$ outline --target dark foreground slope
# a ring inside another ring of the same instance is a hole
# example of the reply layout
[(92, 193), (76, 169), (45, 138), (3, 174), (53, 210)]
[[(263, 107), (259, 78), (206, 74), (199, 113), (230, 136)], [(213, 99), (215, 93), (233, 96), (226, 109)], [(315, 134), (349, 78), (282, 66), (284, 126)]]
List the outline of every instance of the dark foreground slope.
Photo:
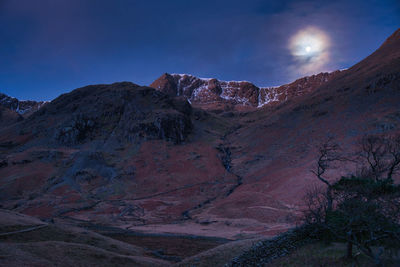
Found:
[(85, 229), (75, 227), (57, 220), (51, 223), (44, 222), (32, 217), (5, 210), (0, 210), (0, 265), (5, 266), (117, 266), (167, 266), (168, 262), (151, 258), (148, 253), (142, 248), (118, 241)]

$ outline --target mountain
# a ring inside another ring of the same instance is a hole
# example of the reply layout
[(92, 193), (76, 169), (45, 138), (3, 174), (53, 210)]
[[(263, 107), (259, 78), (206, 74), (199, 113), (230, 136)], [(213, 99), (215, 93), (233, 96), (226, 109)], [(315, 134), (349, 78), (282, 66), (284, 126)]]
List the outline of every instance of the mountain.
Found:
[(183, 141), (191, 130), (191, 122), (189, 117), (191, 113), (191, 107), (185, 99), (171, 98), (151, 88), (143, 87), (127, 82), (122, 82), (109, 85), (89, 86), (77, 89), (70, 93), (62, 95), (46, 105), (28, 119), (19, 125), (20, 131), (27, 132), (35, 132), (34, 142), (38, 143), (42, 138), (44, 144), (61, 145), (78, 145), (84, 143), (99, 143), (113, 147), (127, 143), (134, 143), (143, 140), (163, 139), (179, 143)]
[(180, 98), (173, 98), (149, 87), (143, 87), (130, 83), (125, 82), (108, 85), (97, 85), (80, 88), (57, 98), (23, 121), (1, 130), (0, 139), (0, 174), (0, 202), (2, 207), (45, 218), (72, 217), (76, 219), (95, 219), (114, 226), (130, 224), (137, 225), (185, 221), (188, 217), (185, 213), (218, 196), (227, 194), (236, 184), (237, 178), (226, 171), (219, 158), (220, 152), (214, 143), (229, 127), (228, 122), (200, 110), (193, 110), (187, 100)]
[[(144, 233), (176, 233), (237, 239), (261, 235), (273, 235), (296, 224), (303, 205), (302, 198), (309, 187), (318, 183), (311, 173), (317, 157), (316, 144), (333, 136), (349, 154), (354, 150), (359, 138), (370, 133), (398, 133), (400, 124), (400, 29), (370, 56), (347, 70), (310, 76), (281, 87), (264, 89), (247, 82), (224, 82), (213, 79), (202, 79), (187, 75), (163, 75), (149, 87), (126, 82), (83, 87), (58, 97), (31, 115), (7, 127), (0, 128), (0, 202), (1, 208), (49, 220), (56, 219), (68, 220), (72, 224), (82, 223), (127, 229)], [(228, 110), (231, 112), (209, 112), (216, 110)]]
[(258, 87), (251, 83), (246, 81), (222, 81), (212, 78), (198, 78), (194, 76), (186, 74), (170, 74), (166, 73), (153, 82), (150, 86), (171, 96), (182, 96), (188, 99), (193, 105), (204, 109), (243, 110), (278, 104), (297, 97), (314, 91), (319, 87), (333, 78), (342, 71), (336, 71), (329, 73), (322, 73), (302, 78), (295, 81), (289, 84), (276, 87)]
[(6, 95), (2, 93), (0, 93), (0, 106), (11, 110), (25, 117), (29, 116), (30, 115), (41, 108), (47, 102), (43, 101), (22, 101), (12, 97)]

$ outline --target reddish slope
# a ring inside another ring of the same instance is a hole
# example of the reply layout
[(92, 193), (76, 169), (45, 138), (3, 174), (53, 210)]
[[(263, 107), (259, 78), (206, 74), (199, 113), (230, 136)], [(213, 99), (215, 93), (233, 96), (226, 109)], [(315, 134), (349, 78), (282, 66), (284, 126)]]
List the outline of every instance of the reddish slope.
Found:
[(352, 151), (357, 140), (365, 134), (400, 132), (400, 30), (398, 30), (373, 54), (351, 68), (343, 72), (311, 94), (285, 104), (274, 110), (267, 109), (250, 114), (254, 121), (251, 125), (242, 128), (227, 137), (227, 141), (231, 144), (233, 172), (243, 177), (243, 185), (227, 198), (211, 206), (208, 213), (231, 218), (253, 218), (260, 221), (275, 223), (294, 222), (288, 211), (301, 205), (301, 201), (306, 189), (316, 180), (309, 171), (315, 162), (316, 156), (315, 145), (331, 136), (335, 137), (348, 152)]

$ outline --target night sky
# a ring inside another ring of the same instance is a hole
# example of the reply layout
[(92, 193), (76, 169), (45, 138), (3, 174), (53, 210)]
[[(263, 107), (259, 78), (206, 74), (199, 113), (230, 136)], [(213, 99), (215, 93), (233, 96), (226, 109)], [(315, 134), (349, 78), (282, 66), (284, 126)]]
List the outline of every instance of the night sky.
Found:
[[(196, 0), (142, 0), (0, 0), (0, 92), (22, 99), (50, 100), (75, 88), (90, 84), (129, 81), (146, 86), (164, 73), (189, 73), (199, 77), (213, 77), (224, 80), (248, 80), (259, 86), (282, 85), (304, 75), (349, 67), (372, 53), (391, 34), (400, 26), (400, 0), (279, 1), (243, 0)], [(323, 32), (329, 40), (329, 46), (325, 47), (324, 61), (319, 64), (311, 64), (312, 68), (304, 68), (307, 62), (293, 55), (289, 43), (298, 32), (310, 28)]]

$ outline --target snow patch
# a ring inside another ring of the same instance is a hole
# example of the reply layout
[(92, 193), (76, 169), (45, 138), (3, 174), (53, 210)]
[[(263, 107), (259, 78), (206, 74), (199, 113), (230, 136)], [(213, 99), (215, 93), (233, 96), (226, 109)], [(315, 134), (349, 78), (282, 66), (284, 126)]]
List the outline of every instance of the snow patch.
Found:
[[(175, 73), (171, 74), (177, 83), (177, 95), (185, 95), (189, 102), (198, 101), (204, 103), (218, 102), (218, 99), (222, 99), (244, 105), (255, 105), (251, 103), (249, 98), (240, 96), (241, 92), (242, 86), (247, 84), (254, 85), (250, 82), (246, 81), (224, 81), (213, 78), (199, 78), (189, 74), (179, 74)], [(328, 82), (330, 79), (329, 73), (321, 73), (310, 76), (301, 78), (290, 84), (281, 86), (260, 87), (256, 87), (258, 91), (257, 108), (260, 108), (268, 104), (276, 102), (283, 102), (287, 101), (289, 95), (297, 96), (303, 94), (312, 89), (315, 83), (320, 84)], [(221, 91), (215, 91), (215, 89), (219, 90)]]
[(33, 111), (36, 111), (40, 109), (44, 104), (48, 103), (48, 101), (43, 101), (39, 102), (26, 100), (19, 100), (16, 98), (0, 93), (0, 105), (1, 105), (14, 111), (21, 115), (25, 114), (28, 112), (32, 111), (32, 109), (36, 109)]
[[(265, 88), (260, 88), (259, 92), (258, 101), (258, 108), (262, 107), (270, 103), (275, 102), (279, 102), (279, 96), (283, 95), (283, 92), (279, 93), (278, 93), (277, 89), (280, 87), (263, 87)], [(262, 100), (262, 92), (264, 92), (264, 100)], [(285, 98), (285, 102), (287, 99), (287, 95)]]

